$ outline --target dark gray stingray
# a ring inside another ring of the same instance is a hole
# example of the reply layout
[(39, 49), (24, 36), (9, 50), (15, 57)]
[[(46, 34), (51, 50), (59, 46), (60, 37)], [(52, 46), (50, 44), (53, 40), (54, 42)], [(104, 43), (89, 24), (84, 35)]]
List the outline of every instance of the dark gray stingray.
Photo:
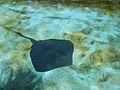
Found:
[[(30, 55), (32, 62), (33, 65), (36, 71), (40, 72), (44, 72), (47, 71), (61, 67), (72, 65), (72, 58), (74, 47), (72, 42), (68, 40), (53, 39), (41, 40), (37, 41), (31, 38), (27, 37), (23, 35), (19, 32), (12, 30), (14, 32), (21, 36), (30, 40), (32, 40), (30, 41), (34, 44), (31, 47)], [(10, 28), (4, 26), (4, 28), (11, 30), (10, 29)]]

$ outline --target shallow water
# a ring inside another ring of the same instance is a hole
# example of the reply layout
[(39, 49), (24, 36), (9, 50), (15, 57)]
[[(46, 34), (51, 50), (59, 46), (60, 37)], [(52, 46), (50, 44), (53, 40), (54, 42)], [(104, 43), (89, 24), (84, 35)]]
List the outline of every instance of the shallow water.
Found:
[(49, 4), (37, 3), (29, 2), (28, 4), (18, 3), (12, 3), (0, 4), (0, 24), (11, 28), (22, 33), (23, 35), (28, 36), (37, 40), (54, 39), (52, 38), (58, 39), (62, 39), (71, 40), (74, 44), (75, 48), (73, 58), (73, 66), (64, 67), (47, 72), (43, 73), (39, 73), (35, 71), (32, 65), (29, 53), (31, 45), (32, 45), (30, 41), (23, 38), (10, 31), (6, 30), (1, 26), (0, 27), (0, 83), (1, 83), (0, 87), (6, 90), (28, 90), (26, 89), (33, 90), (107, 90), (105, 89), (112, 90), (120, 90), (120, 80), (118, 79), (120, 75), (120, 49), (119, 51), (120, 45), (120, 13), (117, 11), (111, 12), (113, 11), (104, 11), (104, 9), (80, 6), (75, 7), (71, 6), (68, 6), (60, 4)]

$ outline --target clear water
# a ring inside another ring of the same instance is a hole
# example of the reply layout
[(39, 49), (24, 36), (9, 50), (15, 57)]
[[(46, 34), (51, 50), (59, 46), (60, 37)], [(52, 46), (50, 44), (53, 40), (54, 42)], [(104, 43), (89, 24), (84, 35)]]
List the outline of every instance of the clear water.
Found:
[[(120, 12), (108, 12), (103, 10), (99, 8), (86, 7), (80, 6), (79, 7), (67, 6), (60, 4), (50, 4), (32, 3), (32, 2), (28, 4), (0, 4), (0, 24), (11, 28), (22, 33), (23, 35), (28, 36), (37, 40), (54, 39), (52, 38), (59, 39), (63, 39), (70, 40), (74, 43), (75, 47), (73, 58), (73, 66), (70, 66), (61, 68), (47, 72), (43, 73), (36, 73), (32, 65), (29, 54), (30, 49), (31, 45), (31, 42), (21, 37), (10, 31), (5, 30), (1, 25), (0, 27), (0, 83), (1, 83), (0, 87), (9, 90), (49, 90), (107, 90), (109, 85), (109, 90), (120, 90), (120, 81), (116, 80), (120, 74), (120, 49), (119, 51), (120, 45)], [(15, 87), (15, 83), (16, 85), (18, 87)]]

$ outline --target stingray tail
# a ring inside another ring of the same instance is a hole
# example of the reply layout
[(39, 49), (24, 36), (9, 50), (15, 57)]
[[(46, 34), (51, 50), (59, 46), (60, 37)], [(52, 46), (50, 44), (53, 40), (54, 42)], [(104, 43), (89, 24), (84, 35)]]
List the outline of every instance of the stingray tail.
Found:
[(9, 30), (17, 34), (22, 37), (29, 39), (32, 43), (35, 43), (37, 41), (29, 37), (22, 35), (23, 34), (10, 28), (3, 25), (0, 25), (1, 26), (5, 28), (7, 30)]
[(27, 37), (23, 35), (22, 34), (22, 33), (16, 31), (12, 31), (14, 32), (20, 36), (28, 39), (33, 43), (34, 43), (36, 42), (37, 41), (29, 37)]

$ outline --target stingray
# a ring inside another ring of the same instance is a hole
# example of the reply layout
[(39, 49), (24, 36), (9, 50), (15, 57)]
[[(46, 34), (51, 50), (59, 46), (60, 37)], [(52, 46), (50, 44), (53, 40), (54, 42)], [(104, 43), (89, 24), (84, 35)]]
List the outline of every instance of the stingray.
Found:
[(40, 72), (44, 72), (52, 70), (58, 68), (67, 66), (72, 65), (72, 57), (74, 49), (74, 47), (73, 43), (69, 40), (55, 39), (39, 40), (38, 41), (33, 39), (29, 37), (27, 37), (21, 34), (21, 33), (4, 26), (5, 29), (10, 30), (22, 37), (29, 39), (32, 43), (31, 49), (30, 51), (30, 55), (32, 63), (36, 71)]

